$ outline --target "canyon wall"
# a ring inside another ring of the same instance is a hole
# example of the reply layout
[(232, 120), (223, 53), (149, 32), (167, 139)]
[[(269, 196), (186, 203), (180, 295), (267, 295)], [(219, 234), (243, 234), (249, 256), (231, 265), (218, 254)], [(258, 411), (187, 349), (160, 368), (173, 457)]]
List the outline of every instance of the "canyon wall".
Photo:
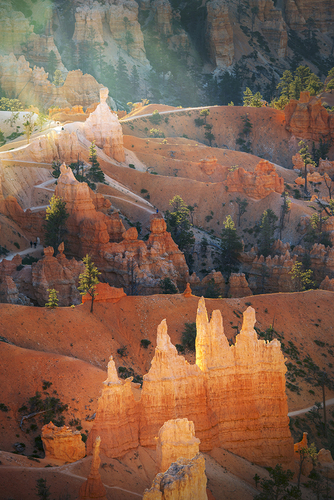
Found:
[(108, 369), (108, 377), (99, 402), (95, 421), (87, 442), (90, 454), (95, 437), (101, 435), (103, 451), (107, 456), (117, 457), (139, 445), (155, 448), (155, 438), (166, 421), (175, 418), (187, 418), (195, 423), (196, 437), (201, 440), (200, 449), (207, 452), (217, 445), (260, 465), (290, 464), (293, 458), (293, 443), (289, 428), (287, 400), (285, 392), (285, 364), (279, 341), (266, 342), (258, 339), (254, 329), (255, 311), (250, 307), (245, 311), (242, 329), (234, 345), (230, 346), (225, 335), (220, 311), (214, 311), (209, 322), (203, 297), (199, 302), (197, 315), (196, 364), (190, 365), (178, 354), (167, 333), (167, 325), (165, 319), (158, 327), (157, 344), (149, 372), (144, 377), (140, 400), (135, 399), (131, 391), (131, 378), (124, 381), (119, 380), (112, 359)]

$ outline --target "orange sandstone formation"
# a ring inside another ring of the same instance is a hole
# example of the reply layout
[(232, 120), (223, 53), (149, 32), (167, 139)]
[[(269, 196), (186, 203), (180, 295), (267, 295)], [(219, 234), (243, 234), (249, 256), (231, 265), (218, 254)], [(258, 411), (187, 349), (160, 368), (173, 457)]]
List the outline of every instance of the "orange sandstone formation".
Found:
[(306, 92), (301, 92), (299, 101), (292, 99), (284, 108), (287, 130), (298, 138), (308, 139), (318, 141), (324, 137), (333, 138), (334, 134), (334, 114), (330, 112), (323, 106), (320, 98), (311, 97), (309, 92), (305, 91)]
[(57, 257), (53, 257), (54, 251), (53, 247), (48, 247), (44, 249), (44, 258), (39, 260), (37, 263), (33, 263), (31, 267), (32, 280), (32, 284), (34, 292), (34, 297), (37, 301), (39, 305), (44, 306), (48, 299), (49, 294), (48, 289), (55, 288), (58, 292), (59, 306), (68, 306), (72, 304), (79, 304), (81, 301), (80, 294), (77, 289), (80, 274), (84, 271), (85, 267), (83, 263), (74, 259), (68, 260), (63, 253), (65, 246), (61, 243)]
[(161, 472), (165, 472), (173, 462), (177, 461), (179, 458), (190, 459), (194, 458), (199, 452), (199, 446), (200, 440), (195, 437), (195, 430), (193, 422), (189, 421), (185, 417), (184, 419), (168, 420), (159, 431), (157, 441), (157, 458), (158, 470)]
[(79, 500), (107, 500), (105, 487), (103, 485), (99, 471), (100, 463), (100, 456), (99, 458), (101, 440), (99, 436), (95, 440), (93, 447), (93, 456), (90, 473), (88, 478), (86, 482), (84, 482), (80, 488), (79, 495)]
[[(96, 210), (91, 195), (91, 191), (86, 183), (81, 183), (76, 180), (72, 170), (64, 164), (61, 167), (61, 174), (58, 180), (55, 192), (56, 196), (61, 197), (66, 203), (66, 209), (69, 214), (66, 225), (68, 230), (67, 238), (70, 252), (75, 256), (84, 257), (88, 252), (95, 260), (107, 248), (110, 239), (117, 241), (121, 240), (121, 235), (125, 229), (117, 214), (113, 217), (109, 217)], [(101, 257), (96, 263), (98, 265), (101, 261)]]
[[(95, 291), (97, 295), (94, 300), (94, 302), (110, 303), (118, 303), (121, 298), (126, 296), (122, 288), (118, 288), (112, 287), (107, 283), (98, 283), (96, 286)], [(83, 303), (91, 300), (91, 297), (88, 293), (81, 298)]]
[(334, 291), (334, 279), (329, 279), (329, 278), (327, 275), (326, 277), (321, 283), (319, 287), (320, 289), (325, 290)]
[(42, 440), (46, 459), (47, 458), (54, 459), (69, 463), (82, 459), (86, 455), (85, 445), (81, 438), (81, 435), (79, 431), (72, 431), (68, 426), (58, 427), (51, 422), (48, 424), (43, 426), (42, 431)]
[(108, 365), (108, 376), (104, 384), (101, 397), (99, 398), (97, 411), (93, 426), (88, 436), (87, 443), (87, 453), (91, 453), (97, 436), (101, 436), (102, 442), (101, 449), (106, 456), (119, 457), (123, 455), (128, 451), (135, 448), (139, 445), (139, 437), (138, 406), (134, 399), (131, 387), (132, 376), (124, 381), (118, 378), (115, 364), (111, 355)]
[(233, 171), (228, 173), (227, 178), (225, 182), (228, 187), (228, 192), (237, 192), (246, 194), (250, 197), (256, 199), (262, 199), (272, 192), (276, 192), (282, 194), (284, 190), (284, 179), (277, 174), (274, 165), (266, 160), (261, 160), (255, 168), (254, 172), (250, 172), (246, 171), (241, 167)]
[(250, 288), (249, 287), (244, 273), (232, 273), (229, 280), (229, 295), (233, 298), (238, 298), (252, 295), (253, 294)]
[(55, 105), (59, 107), (64, 107), (77, 105), (81, 105), (85, 107), (89, 106), (98, 100), (99, 90), (102, 86), (96, 81), (94, 77), (88, 74), (83, 74), (80, 70), (76, 70), (68, 72), (65, 82), (61, 87), (57, 87), (48, 80), (48, 75), (43, 68), (36, 66), (31, 70), (29, 63), (22, 55), (17, 59), (12, 52), (10, 55), (0, 56), (0, 82), (1, 86), (7, 94), (13, 97), (18, 98), (25, 104), (30, 105), (32, 104), (40, 108), (47, 108)]
[(122, 128), (115, 113), (112, 113), (106, 102), (109, 92), (107, 88), (102, 88), (100, 91), (100, 103), (85, 122), (83, 126), (83, 132), (87, 140), (91, 142), (95, 141), (95, 143), (99, 148), (103, 150), (106, 155), (120, 162), (125, 162), (125, 155), (123, 145), (123, 135)]
[(171, 465), (165, 473), (160, 473), (155, 477), (151, 488), (144, 492), (143, 500), (208, 500), (206, 489), (207, 479), (205, 473), (205, 459), (201, 454), (197, 454), (192, 460), (181, 458)]
[(260, 465), (290, 464), (293, 458), (293, 442), (289, 431), (287, 400), (285, 392), (285, 365), (279, 342), (275, 339), (269, 343), (258, 339), (254, 329), (255, 311), (250, 307), (245, 311), (243, 325), (234, 345), (230, 346), (225, 335), (220, 311), (214, 311), (209, 323), (203, 297), (199, 302), (197, 317), (196, 364), (191, 366), (177, 351), (170, 340), (165, 319), (158, 327), (157, 344), (149, 372), (145, 376), (140, 400), (136, 401), (131, 391), (130, 380), (122, 382), (118, 378), (112, 358), (108, 368), (108, 377), (99, 402), (95, 421), (88, 439), (87, 451), (91, 451), (93, 441), (98, 434), (102, 437), (105, 455), (112, 457), (117, 457), (138, 445), (154, 447), (159, 430), (166, 421), (175, 417), (186, 418), (194, 422), (197, 436), (201, 442), (200, 449), (207, 451), (218, 445)]

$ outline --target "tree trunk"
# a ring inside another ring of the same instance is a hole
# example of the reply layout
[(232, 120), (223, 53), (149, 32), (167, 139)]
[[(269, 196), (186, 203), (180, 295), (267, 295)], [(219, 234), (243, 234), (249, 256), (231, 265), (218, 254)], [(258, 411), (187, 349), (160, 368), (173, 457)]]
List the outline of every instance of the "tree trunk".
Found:
[(326, 407), (325, 390), (325, 385), (323, 382), (322, 386), (323, 396), (323, 403), (324, 421), (324, 432), (326, 439), (327, 437), (327, 426), (326, 411)]
[(93, 306), (94, 300), (94, 296), (91, 296), (92, 301), (91, 299), (91, 305), (90, 312), (93, 313)]

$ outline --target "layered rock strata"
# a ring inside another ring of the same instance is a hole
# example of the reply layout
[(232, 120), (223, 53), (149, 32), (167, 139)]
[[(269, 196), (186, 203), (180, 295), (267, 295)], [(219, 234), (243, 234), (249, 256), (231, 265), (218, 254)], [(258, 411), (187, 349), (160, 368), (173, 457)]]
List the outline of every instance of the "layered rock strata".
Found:
[(44, 249), (44, 258), (32, 264), (31, 269), (34, 298), (40, 306), (44, 306), (48, 300), (49, 294), (48, 289), (56, 289), (58, 293), (59, 306), (68, 306), (74, 304), (79, 304), (81, 300), (80, 294), (77, 288), (79, 283), (79, 275), (84, 272), (85, 268), (84, 264), (74, 259), (68, 260), (63, 253), (64, 245), (62, 244), (59, 249), (60, 250), (56, 257), (53, 258), (54, 250), (51, 246)]
[(334, 113), (330, 112), (323, 106), (320, 98), (311, 97), (309, 92), (305, 91), (306, 92), (301, 92), (299, 101), (292, 99), (284, 108), (286, 123), (286, 129), (298, 138), (307, 139), (315, 141), (326, 138), (330, 139), (334, 137)]
[(131, 387), (132, 377), (122, 381), (118, 377), (116, 367), (112, 356), (110, 356), (108, 367), (108, 376), (104, 384), (101, 397), (99, 398), (97, 411), (93, 426), (88, 436), (87, 443), (87, 452), (91, 454), (97, 436), (101, 436), (101, 449), (106, 456), (113, 457), (119, 457), (123, 455), (128, 451), (135, 448), (139, 445), (139, 433), (138, 404), (134, 399), (133, 393)]
[(64, 164), (61, 167), (61, 173), (55, 191), (55, 195), (62, 198), (66, 203), (66, 209), (69, 214), (66, 224), (68, 232), (67, 237), (69, 250), (71, 254), (79, 257), (83, 257), (88, 253), (96, 260), (95, 264), (100, 265), (103, 261), (100, 253), (108, 249), (109, 240), (119, 241), (125, 229), (117, 213), (112, 218), (96, 210), (93, 200), (91, 196), (91, 191), (86, 183), (81, 183), (76, 180), (71, 169)]
[(94, 77), (88, 74), (83, 74), (80, 70), (76, 70), (68, 72), (64, 83), (61, 87), (57, 87), (48, 80), (48, 75), (43, 68), (38, 67), (30, 68), (29, 63), (22, 54), (18, 59), (12, 52), (10, 55), (0, 56), (0, 83), (7, 96), (13, 98), (18, 98), (27, 106), (32, 104), (43, 109), (53, 106), (63, 107), (81, 105), (85, 107), (89, 106), (98, 100), (99, 91), (102, 86), (96, 81)]
[(116, 114), (112, 113), (106, 102), (109, 92), (107, 88), (102, 88), (100, 91), (100, 102), (95, 111), (91, 113), (89, 117), (85, 122), (83, 126), (83, 132), (87, 140), (94, 142), (99, 148), (103, 150), (106, 155), (120, 162), (125, 162), (125, 155), (123, 145), (123, 137), (122, 128)]
[(45, 458), (59, 460), (68, 463), (74, 462), (83, 458), (86, 454), (85, 445), (81, 438), (81, 435), (79, 431), (72, 431), (68, 426), (58, 427), (51, 422), (48, 424), (43, 426), (41, 438), (42, 438), (43, 446), (45, 454)]
[(233, 273), (230, 275), (229, 284), (229, 295), (233, 298), (237, 298), (249, 296), (253, 294), (250, 288), (249, 287), (244, 273)]
[(255, 168), (254, 172), (248, 172), (241, 167), (229, 173), (225, 182), (229, 192), (237, 192), (246, 194), (250, 197), (256, 199), (262, 199), (267, 196), (272, 192), (276, 192), (282, 194), (284, 190), (284, 179), (277, 174), (274, 165), (266, 160), (261, 160)]
[(220, 311), (214, 311), (209, 322), (203, 298), (199, 303), (197, 316), (196, 365), (189, 365), (183, 357), (178, 355), (168, 336), (166, 321), (162, 321), (158, 328), (157, 344), (149, 372), (145, 376), (140, 400), (136, 401), (131, 391), (130, 380), (123, 382), (119, 381), (113, 361), (108, 370), (108, 377), (99, 402), (95, 421), (88, 440), (88, 453), (96, 436), (100, 435), (105, 443), (104, 452), (111, 457), (117, 457), (138, 445), (155, 447), (155, 438), (165, 421), (176, 417), (189, 419), (194, 422), (197, 437), (201, 440), (200, 449), (207, 452), (215, 446), (220, 446), (260, 465), (291, 464), (293, 457), (293, 442), (290, 434), (287, 401), (285, 390), (285, 364), (279, 341), (266, 342), (258, 339), (254, 329), (255, 311), (250, 307), (245, 311), (242, 329), (234, 345), (230, 346), (224, 332)]
[(211, 0), (207, 5), (207, 19), (206, 23), (208, 44), (209, 44), (209, 50), (211, 61), (220, 68), (226, 68), (232, 65), (234, 57), (233, 31), (229, 15), (229, 8), (219, 0)]
[(207, 479), (205, 473), (205, 459), (201, 454), (197, 454), (193, 459), (189, 460), (181, 458), (171, 465), (165, 473), (160, 473), (155, 477), (151, 488), (144, 492), (143, 500), (208, 500), (206, 489)]
[(195, 457), (199, 451), (199, 446), (200, 440), (195, 437), (195, 428), (193, 423), (186, 418), (182, 419), (176, 419), (167, 421), (159, 431), (157, 441), (156, 452), (157, 450), (157, 464), (159, 472), (164, 472), (169, 468), (172, 463), (177, 461), (181, 457), (189, 460)]

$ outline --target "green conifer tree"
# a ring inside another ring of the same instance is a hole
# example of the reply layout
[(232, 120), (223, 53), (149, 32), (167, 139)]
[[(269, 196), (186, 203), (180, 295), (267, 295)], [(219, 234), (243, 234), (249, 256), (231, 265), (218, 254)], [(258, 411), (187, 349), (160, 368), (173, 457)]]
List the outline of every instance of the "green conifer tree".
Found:
[(67, 233), (65, 225), (66, 221), (69, 216), (66, 210), (66, 202), (63, 201), (62, 198), (53, 195), (50, 201), (50, 205), (46, 210), (46, 216), (44, 225), (45, 237), (45, 244), (54, 248), (56, 254), (59, 245), (64, 239), (64, 235)]
[(57, 308), (58, 306), (59, 299), (58, 298), (58, 293), (56, 289), (52, 288), (47, 290), (49, 294), (48, 298), (48, 302), (45, 305), (45, 307), (50, 308)]
[(260, 229), (261, 229), (260, 236), (260, 250), (259, 248), (260, 255), (267, 257), (271, 252), (272, 246), (274, 242), (274, 236), (276, 228), (275, 224), (278, 218), (272, 209), (268, 209), (263, 212), (262, 217)]
[(99, 163), (97, 159), (97, 153), (95, 144), (95, 140), (91, 144), (89, 151), (90, 154), (89, 159), (90, 163), (91, 161), (91, 166), (87, 175), (87, 178), (94, 183), (96, 182), (100, 182), (105, 183), (105, 177), (103, 172), (100, 167)]
[(79, 275), (79, 285), (78, 289), (82, 295), (90, 294), (91, 300), (91, 307), (90, 312), (93, 313), (93, 306), (94, 300), (97, 295), (96, 286), (99, 282), (98, 277), (100, 273), (89, 255), (88, 254), (84, 257), (83, 261), (85, 265), (85, 271)]
[(238, 235), (233, 221), (231, 216), (229, 214), (223, 224), (224, 228), (221, 233), (220, 256), (219, 267), (221, 271), (226, 277), (230, 276), (231, 272), (237, 271), (239, 267), (238, 258), (243, 249), (242, 243)]

